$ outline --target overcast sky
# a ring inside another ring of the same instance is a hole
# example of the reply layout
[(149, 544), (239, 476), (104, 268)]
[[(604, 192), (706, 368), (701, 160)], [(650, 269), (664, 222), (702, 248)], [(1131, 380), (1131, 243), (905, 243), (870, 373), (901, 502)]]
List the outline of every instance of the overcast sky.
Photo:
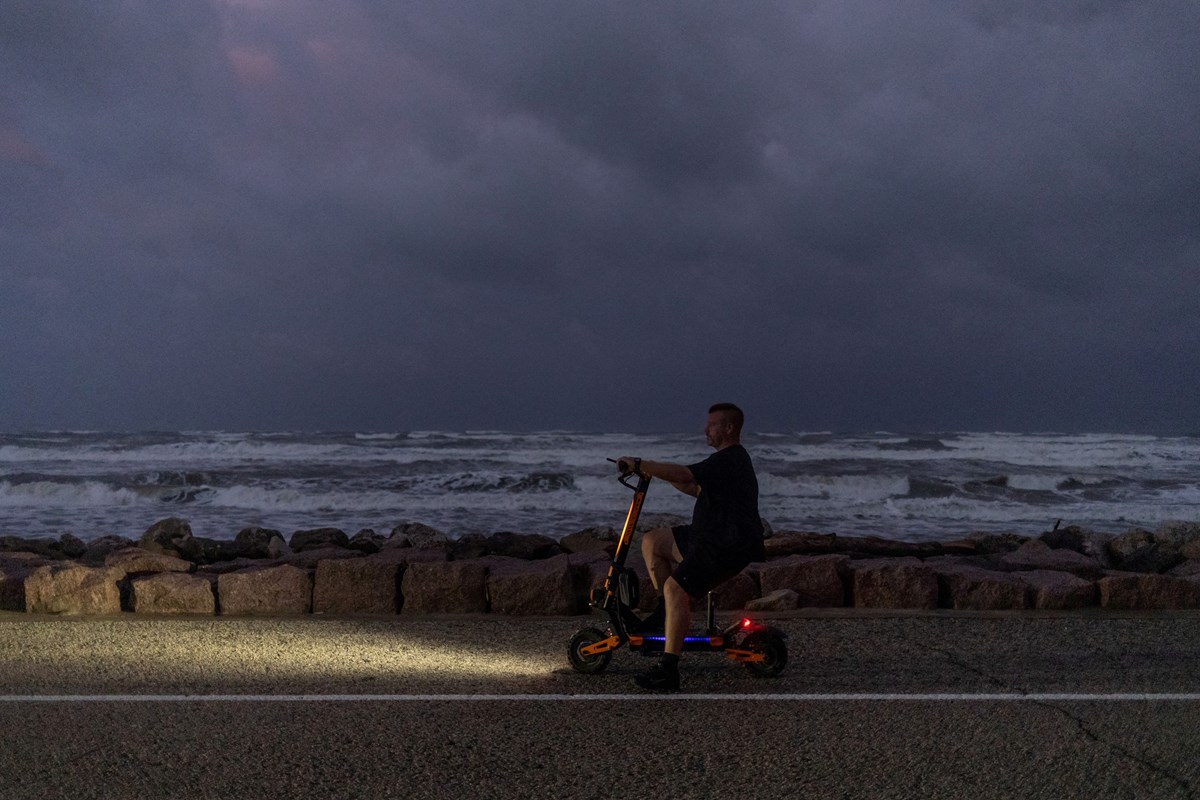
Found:
[(752, 430), (1015, 430), (1200, 432), (1200, 2), (696, 2), (170, 0), (110, 1), (0, 0), (0, 429), (466, 429), (699, 430), (710, 402), (740, 402)]

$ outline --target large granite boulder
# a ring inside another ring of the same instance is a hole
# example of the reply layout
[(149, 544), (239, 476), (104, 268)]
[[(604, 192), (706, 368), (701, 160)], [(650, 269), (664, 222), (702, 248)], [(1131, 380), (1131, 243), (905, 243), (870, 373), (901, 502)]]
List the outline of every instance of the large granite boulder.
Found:
[(1053, 549), (1043, 541), (1035, 539), (1026, 542), (1013, 552), (1005, 554), (999, 558), (998, 565), (1004, 571), (1044, 570), (1070, 573), (1085, 578), (1097, 579), (1103, 575), (1103, 568), (1097, 559), (1071, 549)]
[(1087, 541), (1089, 530), (1080, 526), (1072, 525), (1062, 528), (1056, 528), (1044, 532), (1037, 537), (1037, 541), (1041, 542), (1053, 549), (1070, 549), (1083, 554)]
[(1182, 551), (1186, 548), (1188, 553), (1196, 552), (1196, 555), (1186, 555), (1187, 558), (1195, 558), (1200, 556), (1200, 522), (1171, 520), (1161, 523), (1154, 532), (1155, 541), (1164, 543)]
[(790, 589), (797, 592), (799, 607), (840, 607), (846, 604), (846, 588), (842, 577), (849, 564), (849, 557), (844, 554), (814, 556), (793, 556), (750, 566), (757, 575), (761, 594), (765, 596), (779, 589)]
[(406, 613), (483, 613), (487, 611), (487, 566), (474, 561), (458, 561), (432, 562), (410, 563), (404, 573), (401, 584), (401, 612)]
[(921, 560), (923, 564), (932, 568), (937, 572), (945, 568), (968, 567), (976, 567), (982, 569), (990, 569), (994, 563), (992, 557), (981, 555), (944, 555)]
[(388, 537), (378, 533), (370, 529), (364, 529), (359, 531), (349, 540), (348, 547), (368, 555), (379, 552), (383, 547), (384, 543), (388, 542)]
[(218, 595), (221, 615), (286, 614), (306, 614), (312, 611), (312, 583), (310, 571), (288, 564), (271, 567), (254, 568), (218, 575)]
[(947, 565), (936, 568), (939, 582), (940, 605), (959, 610), (1014, 610), (1028, 608), (1026, 583), (1012, 574), (992, 571), (970, 566)]
[(287, 564), (305, 569), (315, 569), (322, 560), (359, 560), (364, 559), (381, 560), (387, 563), (400, 566), (417, 561), (446, 561), (446, 553), (444, 549), (387, 548), (376, 554), (366, 555), (357, 550), (338, 548), (325, 548), (294, 554), (289, 552), (278, 559), (241, 558), (226, 562), (197, 565), (197, 572), (216, 575), (256, 568), (271, 567)]
[(172, 571), (132, 578), (130, 582), (130, 610), (136, 613), (162, 615), (185, 614), (212, 615), (216, 613), (216, 601), (213, 578)]
[(5, 553), (0, 559), (0, 611), (26, 611), (25, 581), (33, 570), (46, 563), (42, 557), (28, 553)]
[(194, 570), (194, 564), (190, 561), (164, 554), (151, 552), (136, 546), (108, 553), (104, 561), (105, 566), (119, 568), (127, 574), (172, 572), (190, 572)]
[(748, 568), (737, 575), (716, 587), (714, 591), (716, 608), (720, 610), (740, 610), (746, 608), (748, 603), (756, 599), (760, 596), (758, 581), (754, 572)]
[(94, 566), (103, 564), (109, 554), (115, 551), (122, 550), (137, 546), (137, 542), (127, 537), (116, 535), (106, 535), (89, 541), (84, 554), (79, 558), (84, 564)]
[(1189, 559), (1171, 568), (1166, 574), (1175, 577), (1200, 577), (1200, 559)]
[(545, 559), (527, 560), (519, 558), (495, 556), (487, 558), (488, 572), (486, 586), (491, 613), (510, 615), (572, 615), (580, 612), (580, 593), (577, 589), (577, 571), (566, 554)]
[(348, 548), (349, 544), (349, 538), (342, 530), (335, 528), (321, 528), (317, 529), (295, 531), (289, 541), (289, 545), (294, 554), (310, 550), (321, 549), (333, 547)]
[(492, 535), (488, 538), (490, 554), (492, 555), (531, 560), (545, 559), (560, 555), (565, 552), (558, 542), (547, 536), (540, 534), (528, 534), (509, 532), (499, 532)]
[(923, 558), (941, 555), (943, 551), (943, 544), (935, 542), (910, 542), (893, 540), (872, 536), (866, 537), (837, 537), (837, 551), (859, 557), (892, 558), (910, 557)]
[(560, 541), (560, 545), (567, 553), (602, 552), (611, 555), (615, 550), (619, 535), (617, 531), (610, 527), (593, 527), (564, 536)]
[(403, 523), (393, 529), (386, 543), (385, 547), (409, 547), (430, 549), (440, 547), (446, 547), (449, 543), (449, 537), (443, 532), (422, 523)]
[(768, 559), (775, 559), (791, 555), (807, 555), (828, 554), (837, 552), (839, 548), (839, 537), (833, 534), (822, 534), (811, 532), (778, 532), (769, 539), (764, 541), (764, 548)]
[(337, 614), (396, 614), (399, 609), (399, 577), (402, 569), (399, 564), (371, 558), (323, 560), (317, 563), (313, 593), (313, 612)]
[(200, 548), (200, 553), (196, 560), (199, 563), (216, 563), (230, 561), (241, 557), (241, 550), (234, 541), (204, 537), (194, 537)]
[(759, 598), (752, 599), (745, 604), (745, 611), (776, 611), (795, 610), (799, 605), (800, 599), (798, 594), (790, 589), (777, 589)]
[(25, 553), (37, 555), (43, 558), (60, 560), (66, 557), (58, 549), (56, 540), (49, 537), (0, 536), (0, 553)]
[(395, 565), (403, 570), (408, 564), (417, 563), (444, 562), (448, 560), (445, 548), (438, 547), (430, 548), (401, 548), (394, 547), (381, 549), (378, 553), (367, 556), (366, 560)]
[(1179, 551), (1183, 559), (1200, 559), (1200, 522), (1192, 521), (1171, 520), (1161, 523), (1156, 529), (1154, 534), (1156, 542), (1163, 543)]
[(1053, 549), (1068, 549), (1094, 558), (1105, 568), (1112, 567), (1112, 560), (1108, 550), (1108, 544), (1114, 537), (1110, 534), (1097, 532), (1084, 527), (1072, 525), (1064, 528), (1058, 528), (1042, 533), (1037, 539)]
[(31, 613), (74, 614), (118, 614), (121, 610), (121, 596), (118, 582), (126, 576), (122, 569), (103, 567), (91, 567), (68, 562), (57, 562), (35, 568), (25, 579), (25, 609)]
[(964, 538), (960, 539), (943, 541), (938, 543), (941, 554), (948, 556), (970, 556), (978, 554), (978, 543), (972, 540)]
[(1113, 566), (1117, 569), (1130, 572), (1161, 573), (1183, 561), (1184, 557), (1179, 548), (1168, 540), (1159, 540), (1154, 533), (1142, 529), (1134, 528), (1112, 539), (1108, 545), (1108, 551), (1113, 561)]
[(980, 555), (988, 555), (995, 556), (1014, 551), (1027, 541), (1028, 537), (1013, 533), (976, 532), (966, 538), (975, 545), (975, 552)]
[(475, 533), (466, 534), (446, 544), (448, 560), (464, 561), (480, 559), (490, 556), (506, 557), (527, 560), (538, 560), (564, 554), (568, 551), (557, 541), (545, 535), (508, 532), (500, 532), (487, 536)]
[(850, 562), (853, 578), (852, 588), (853, 606), (861, 608), (924, 609), (934, 609), (938, 607), (939, 591), (937, 576), (933, 568), (926, 565), (918, 558), (895, 558), (891, 559), (874, 559)]
[(82, 540), (70, 533), (65, 533), (59, 536), (58, 546), (64, 557), (72, 559), (77, 559), (81, 557), (86, 553), (88, 546)]
[(1200, 584), (1193, 579), (1153, 574), (1138, 574), (1116, 575), (1111, 574), (1099, 580), (1100, 605), (1106, 609), (1119, 610), (1186, 609), (1200, 608)]
[(602, 551), (584, 551), (569, 555), (573, 564), (583, 571), (582, 586), (585, 598), (590, 598), (590, 593), (593, 588), (601, 586), (606, 578), (611, 562), (610, 557)]
[(196, 573), (206, 575), (218, 575), (251, 569), (278, 566), (286, 562), (278, 559), (266, 559), (241, 557), (233, 560), (208, 564), (201, 563), (196, 565)]
[(305, 569), (314, 570), (321, 560), (330, 560), (341, 559), (352, 560), (366, 557), (361, 551), (334, 546), (327, 547), (317, 547), (287, 554), (279, 558), (278, 561)]
[(491, 545), (488, 537), (477, 533), (468, 533), (447, 544), (445, 548), (448, 560), (465, 561), (484, 558), (491, 553)]
[(257, 527), (251, 527), (241, 530), (235, 537), (234, 544), (241, 558), (279, 558), (289, 553), (289, 549), (281, 533), (276, 530)]
[(179, 518), (168, 518), (155, 523), (144, 532), (138, 542), (141, 547), (151, 552), (165, 554), (193, 561), (202, 560), (203, 546), (194, 538), (189, 522)]
[(1033, 608), (1040, 610), (1058, 610), (1083, 608), (1095, 605), (1097, 597), (1096, 582), (1067, 572), (1047, 570), (1031, 570), (1013, 573), (1028, 586), (1028, 601)]
[(87, 546), (80, 540), (72, 534), (64, 534), (57, 539), (50, 537), (36, 537), (28, 538), (16, 536), (0, 536), (0, 551), (9, 553), (20, 552), (36, 554), (44, 558), (57, 560), (78, 558), (86, 552)]

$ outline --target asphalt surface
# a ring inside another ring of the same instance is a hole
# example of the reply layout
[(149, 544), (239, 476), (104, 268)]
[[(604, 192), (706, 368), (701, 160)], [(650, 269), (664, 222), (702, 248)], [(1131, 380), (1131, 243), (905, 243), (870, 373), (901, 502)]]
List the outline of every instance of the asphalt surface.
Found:
[[(876, 614), (832, 612), (784, 615), (773, 620), (789, 634), (790, 665), (780, 678), (763, 680), (714, 655), (687, 655), (682, 695), (664, 699), (635, 692), (630, 677), (652, 661), (621, 651), (602, 675), (575, 674), (565, 663), (565, 642), (588, 617), (536, 619), (494, 617), (203, 619), (55, 618), (0, 613), (0, 798), (267, 797), (324, 798), (601, 797), (902, 798), (920, 797), (1187, 798), (1200, 795), (1200, 614)], [(1184, 699), (1128, 699), (1129, 694), (1197, 694)], [(1087, 700), (1045, 698), (1048, 693), (1094, 695)]]

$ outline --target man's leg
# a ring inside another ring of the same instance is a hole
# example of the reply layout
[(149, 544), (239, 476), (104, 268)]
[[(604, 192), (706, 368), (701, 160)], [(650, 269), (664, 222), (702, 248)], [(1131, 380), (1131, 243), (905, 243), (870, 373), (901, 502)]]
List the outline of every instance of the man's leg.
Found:
[[(655, 587), (661, 592), (660, 602), (665, 636), (663, 657), (656, 666), (635, 677), (635, 681), (640, 687), (654, 691), (677, 691), (679, 687), (678, 663), (683, 647), (683, 641), (690, 619), (690, 599), (684, 589), (672, 575), (675, 566), (684, 560), (675, 540), (674, 529), (667, 527), (656, 529), (647, 533), (643, 540), (643, 553)], [(646, 625), (657, 618), (659, 608), (646, 619)]]
[(658, 664), (635, 677), (635, 683), (643, 689), (660, 692), (678, 691), (680, 686), (679, 667), (679, 660), (683, 650), (684, 637), (690, 621), (690, 599), (687, 593), (674, 577), (668, 577), (663, 584), (663, 599), (665, 611), (665, 632), (664, 653)]
[(664, 591), (664, 587), (676, 565), (683, 559), (675, 541), (673, 529), (669, 527), (660, 527), (645, 533), (642, 542), (642, 553), (654, 587), (661, 595)]
[(666, 614), (664, 652), (678, 657), (682, 654), (684, 637), (689, 626), (691, 611), (690, 604), (691, 598), (683, 588), (673, 577), (669, 577), (664, 584), (664, 594)]

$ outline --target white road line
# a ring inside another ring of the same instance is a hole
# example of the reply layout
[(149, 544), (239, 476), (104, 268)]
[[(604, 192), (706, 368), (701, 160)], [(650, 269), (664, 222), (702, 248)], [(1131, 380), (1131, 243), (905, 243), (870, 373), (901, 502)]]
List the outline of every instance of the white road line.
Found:
[(83, 695), (0, 695), (0, 703), (201, 703), (224, 702), (236, 703), (295, 702), (382, 702), (484, 703), (521, 702), (686, 702), (690, 701), (753, 702), (1027, 702), (1031, 703), (1048, 702), (1200, 702), (1200, 693), (1048, 693), (771, 693), (751, 694), (682, 693), (670, 694), (252, 694), (187, 694), (165, 695), (137, 694)]

